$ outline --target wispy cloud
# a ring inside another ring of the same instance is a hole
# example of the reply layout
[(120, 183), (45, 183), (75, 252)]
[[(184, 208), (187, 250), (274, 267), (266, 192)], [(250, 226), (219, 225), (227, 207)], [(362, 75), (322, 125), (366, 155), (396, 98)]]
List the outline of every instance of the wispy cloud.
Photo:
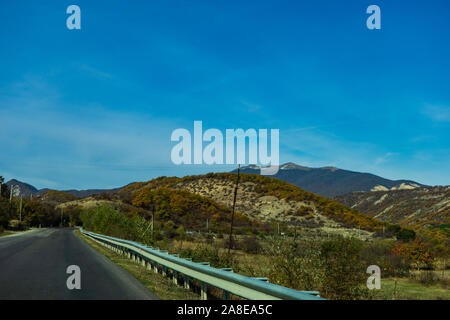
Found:
[(437, 105), (433, 105), (427, 104), (421, 112), (432, 120), (436, 122), (441, 122), (445, 123), (450, 122), (450, 106)]
[(81, 64), (79, 67), (81, 71), (83, 71), (89, 74), (94, 77), (102, 79), (110, 80), (114, 78), (113, 74), (106, 72), (100, 70), (89, 65), (85, 64)]
[(81, 106), (71, 113), (66, 105), (58, 99), (58, 94), (48, 95), (46, 99), (40, 98), (53, 90), (51, 86), (42, 82), (27, 81), (22, 85), (28, 88), (24, 91), (18, 90), (14, 96), (6, 96), (0, 89), (0, 118), (2, 122), (2, 131), (9, 133), (0, 139), (0, 148), (7, 151), (0, 160), (0, 166), (3, 172), (9, 172), (11, 178), (22, 178), (28, 181), (37, 183), (42, 187), (72, 188), (78, 186), (93, 186), (92, 181), (98, 181), (97, 186), (115, 186), (127, 183), (134, 178), (147, 179), (159, 172), (167, 174), (167, 168), (173, 166), (170, 161), (170, 133), (177, 125), (172, 119), (154, 118), (148, 115), (121, 111), (112, 111), (100, 106)]
[(388, 162), (393, 156), (397, 155), (397, 153), (389, 152), (388, 152), (381, 156), (376, 158), (375, 160), (375, 164), (378, 165)]

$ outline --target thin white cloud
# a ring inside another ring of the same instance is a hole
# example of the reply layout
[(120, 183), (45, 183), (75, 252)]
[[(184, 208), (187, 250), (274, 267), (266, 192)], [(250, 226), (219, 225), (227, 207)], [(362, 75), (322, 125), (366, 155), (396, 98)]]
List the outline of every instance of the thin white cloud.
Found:
[(397, 153), (389, 152), (388, 152), (381, 156), (376, 158), (375, 160), (375, 164), (378, 165), (383, 164), (389, 161), (393, 156), (397, 155)]
[(427, 104), (421, 112), (432, 120), (436, 122), (443, 122), (445, 123), (450, 122), (450, 106), (434, 105), (433, 105)]

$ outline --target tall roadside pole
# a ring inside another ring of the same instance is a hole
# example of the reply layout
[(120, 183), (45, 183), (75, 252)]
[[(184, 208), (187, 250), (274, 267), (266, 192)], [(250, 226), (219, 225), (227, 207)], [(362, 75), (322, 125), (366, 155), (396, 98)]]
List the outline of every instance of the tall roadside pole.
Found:
[(151, 237), (153, 242), (153, 227), (155, 211), (155, 204), (152, 204), (152, 212), (151, 221), (148, 225), (147, 227), (142, 234), (140, 240), (143, 240), (145, 235), (149, 228), (151, 229)]
[(228, 255), (230, 254), (232, 245), (232, 236), (234, 219), (235, 209), (236, 200), (238, 187), (240, 176), (240, 163), (238, 167), (237, 179), (235, 188), (234, 193), (233, 205), (232, 210), (231, 222), (230, 227), (229, 242)]
[(151, 229), (151, 235), (153, 241), (154, 224), (155, 214), (155, 208), (156, 204), (153, 204), (152, 211)]
[(19, 220), (21, 223), (22, 211), (22, 195), (20, 198), (20, 209)]

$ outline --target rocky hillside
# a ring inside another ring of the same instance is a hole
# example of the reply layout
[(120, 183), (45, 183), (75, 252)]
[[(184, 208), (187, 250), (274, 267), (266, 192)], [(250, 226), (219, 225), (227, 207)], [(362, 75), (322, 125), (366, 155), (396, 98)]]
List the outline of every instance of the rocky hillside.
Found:
[[(278, 173), (272, 177), (291, 183), (305, 190), (330, 198), (335, 196), (358, 191), (409, 189), (423, 186), (416, 182), (408, 180), (390, 180), (368, 173), (357, 172), (331, 167), (312, 168), (298, 165), (294, 163), (287, 163), (280, 166)], [(260, 174), (260, 169), (256, 166), (246, 166), (240, 170), (245, 173)]]
[(375, 192), (357, 192), (339, 196), (334, 199), (349, 207), (357, 210), (377, 219), (415, 228), (428, 227), (433, 227), (450, 223), (450, 186), (438, 186), (436, 187), (425, 187), (408, 190), (377, 191)]
[[(303, 190), (298, 187), (283, 181), (269, 177), (250, 174), (241, 174), (241, 181), (239, 185), (236, 207), (237, 211), (254, 220), (269, 223), (276, 222), (307, 229), (315, 229), (331, 233), (349, 234), (362, 237), (371, 237), (371, 232), (381, 229), (389, 224), (378, 221), (361, 213), (354, 209), (350, 209), (339, 203)], [(121, 190), (118, 194), (124, 201), (133, 202), (142, 190), (157, 190), (161, 188), (185, 191), (211, 199), (218, 203), (230, 208), (232, 207), (234, 189), (237, 175), (230, 173), (218, 173), (180, 178), (172, 177), (163, 177), (145, 182), (131, 184)]]

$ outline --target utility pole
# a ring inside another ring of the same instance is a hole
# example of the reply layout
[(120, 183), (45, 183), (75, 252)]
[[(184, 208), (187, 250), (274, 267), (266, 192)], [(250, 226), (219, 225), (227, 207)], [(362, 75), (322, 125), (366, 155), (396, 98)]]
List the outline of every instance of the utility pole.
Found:
[(152, 209), (151, 225), (151, 235), (153, 241), (154, 222), (155, 210), (155, 204), (153, 204)]
[(63, 226), (63, 209), (61, 206), (61, 226)]
[(231, 220), (230, 229), (229, 240), (229, 244), (228, 253), (229, 255), (231, 250), (232, 244), (232, 237), (233, 227), (235, 208), (236, 200), (238, 187), (240, 176), (240, 163), (238, 166), (238, 171), (236, 184), (234, 192), (234, 196), (233, 203)]
[(153, 237), (154, 227), (154, 222), (156, 218), (155, 216), (156, 210), (156, 206), (155, 203), (153, 207), (152, 220), (152, 225), (151, 227), (152, 235)]
[(20, 198), (20, 209), (19, 220), (21, 223), (22, 209), (22, 195)]

